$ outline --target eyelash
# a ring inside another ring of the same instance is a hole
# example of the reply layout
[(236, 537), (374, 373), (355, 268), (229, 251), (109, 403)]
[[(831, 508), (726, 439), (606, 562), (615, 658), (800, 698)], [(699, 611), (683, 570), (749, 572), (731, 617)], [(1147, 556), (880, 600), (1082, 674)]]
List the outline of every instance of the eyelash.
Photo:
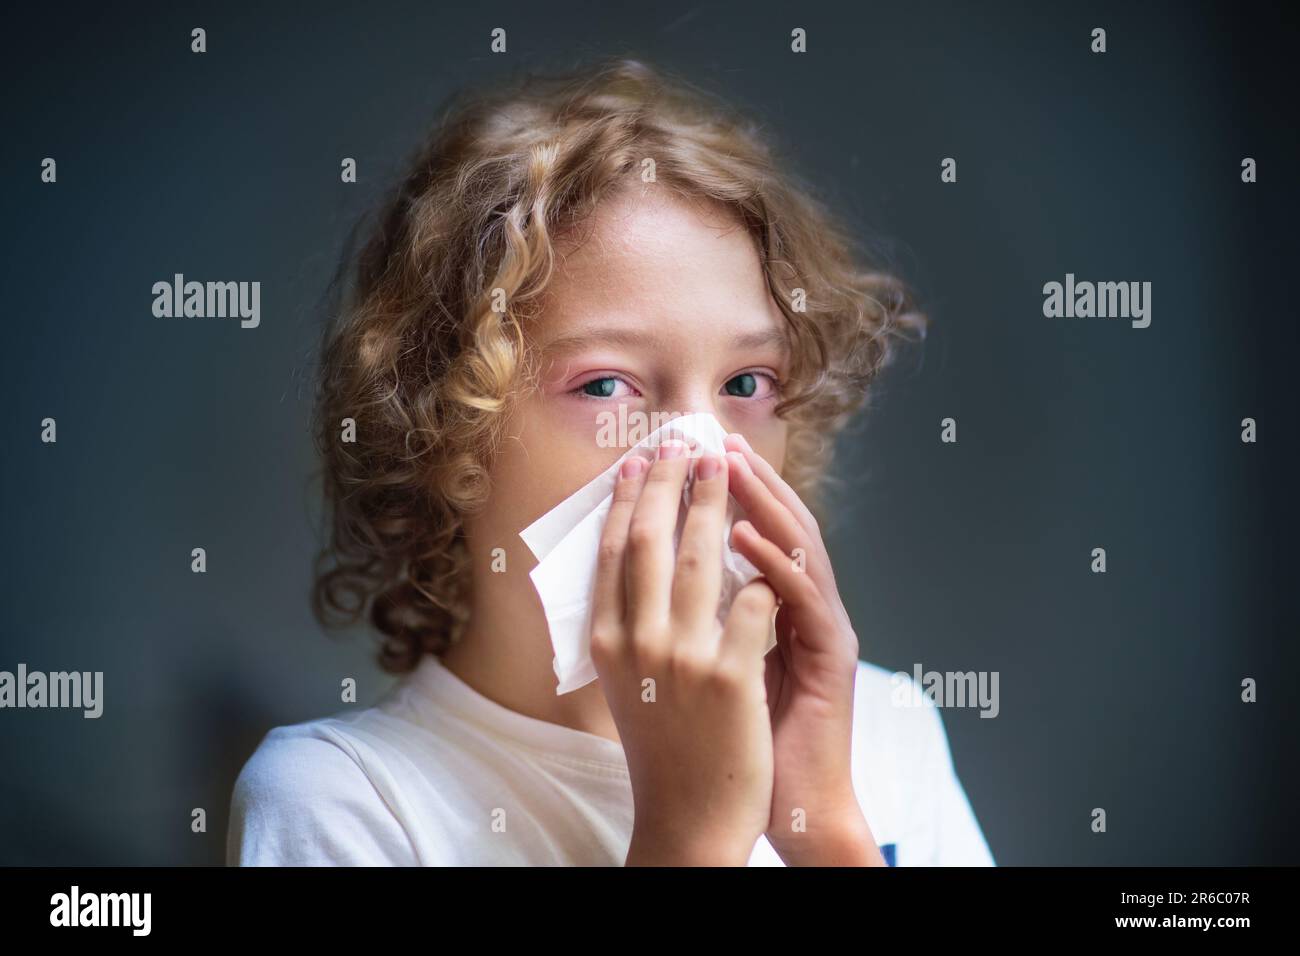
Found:
[[(616, 374), (600, 374), (586, 380), (571, 390), (570, 393), (580, 398), (596, 401), (614, 401), (614, 396), (607, 398), (588, 394), (584, 390), (593, 383), (607, 379), (613, 379), (622, 382), (632, 388), (631, 384)], [(754, 400), (772, 400), (780, 396), (782, 383), (777, 377), (769, 372), (758, 370), (743, 370), (730, 377), (727, 382), (744, 375), (751, 375), (767, 378), (771, 383), (771, 394)], [(727, 396), (735, 398), (741, 398), (744, 396)]]

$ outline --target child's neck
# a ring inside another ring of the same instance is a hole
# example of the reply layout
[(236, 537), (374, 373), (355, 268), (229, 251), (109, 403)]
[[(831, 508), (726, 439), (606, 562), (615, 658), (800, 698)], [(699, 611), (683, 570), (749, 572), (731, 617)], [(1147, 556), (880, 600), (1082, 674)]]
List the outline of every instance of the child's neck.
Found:
[(484, 696), (509, 709), (533, 718), (619, 741), (619, 735), (598, 680), (566, 695), (555, 694), (556, 679), (552, 666), (552, 650), (544, 618), (535, 605), (513, 609), (498, 602), (494, 608), (475, 608), (460, 639), (441, 656), (442, 663), (464, 682)]

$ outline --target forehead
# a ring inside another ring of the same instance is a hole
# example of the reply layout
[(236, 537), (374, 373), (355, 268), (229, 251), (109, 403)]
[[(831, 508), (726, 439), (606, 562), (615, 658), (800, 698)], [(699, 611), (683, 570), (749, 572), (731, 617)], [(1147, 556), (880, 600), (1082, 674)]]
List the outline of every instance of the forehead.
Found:
[(756, 243), (739, 219), (721, 204), (686, 199), (659, 185), (637, 185), (599, 204), (589, 220), (557, 244), (556, 268), (547, 290), (538, 333), (543, 342), (575, 326), (593, 322), (665, 325), (688, 320), (696, 328), (703, 324), (733, 334), (784, 327), (784, 319), (770, 294)]

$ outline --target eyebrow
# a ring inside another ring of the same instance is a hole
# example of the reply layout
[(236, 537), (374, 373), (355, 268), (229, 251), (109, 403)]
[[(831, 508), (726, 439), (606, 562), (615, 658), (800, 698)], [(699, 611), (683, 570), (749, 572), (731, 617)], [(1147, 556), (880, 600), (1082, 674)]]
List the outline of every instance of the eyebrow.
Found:
[[(587, 329), (557, 337), (542, 344), (541, 351), (548, 356), (563, 355), (585, 347), (610, 346), (639, 347), (649, 349), (666, 349), (667, 345), (663, 338), (653, 332), (634, 329), (609, 327)], [(730, 342), (734, 348), (746, 350), (755, 350), (766, 347), (775, 347), (784, 351), (789, 349), (788, 339), (784, 332), (775, 327), (735, 335)]]

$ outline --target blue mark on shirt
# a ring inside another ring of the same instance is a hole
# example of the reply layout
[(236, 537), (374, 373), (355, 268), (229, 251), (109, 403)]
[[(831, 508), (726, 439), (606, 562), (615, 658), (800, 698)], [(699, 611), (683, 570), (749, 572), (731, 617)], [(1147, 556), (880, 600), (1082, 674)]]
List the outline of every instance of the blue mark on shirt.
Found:
[(888, 867), (892, 867), (896, 866), (896, 843), (889, 843), (878, 846)]

